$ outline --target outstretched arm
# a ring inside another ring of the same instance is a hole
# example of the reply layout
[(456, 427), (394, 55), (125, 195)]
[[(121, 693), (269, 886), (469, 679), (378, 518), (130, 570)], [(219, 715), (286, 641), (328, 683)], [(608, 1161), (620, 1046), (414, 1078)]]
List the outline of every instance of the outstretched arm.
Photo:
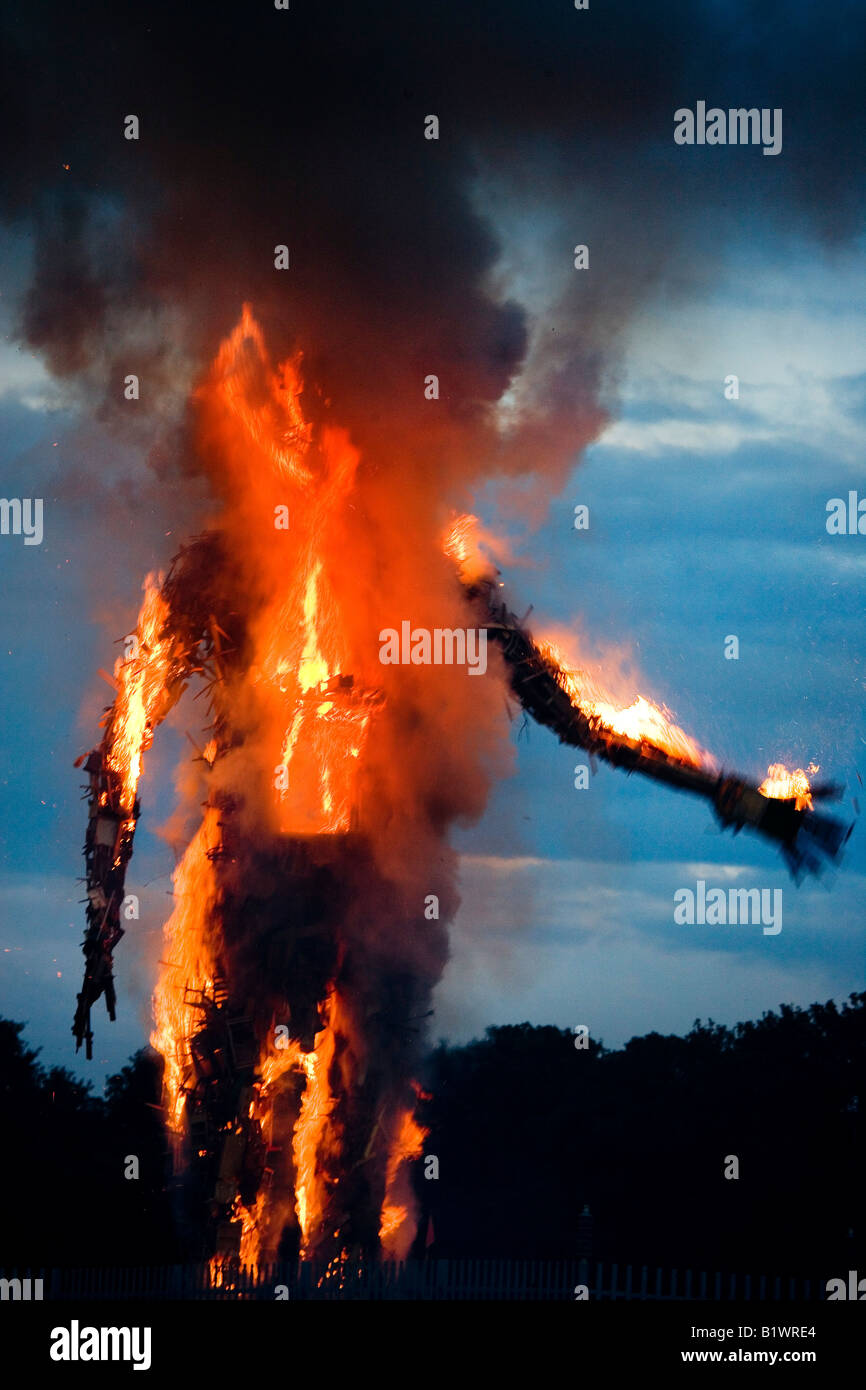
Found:
[(735, 834), (746, 826), (779, 845), (795, 878), (820, 871), (824, 860), (836, 860), (853, 827), (812, 808), (813, 799), (837, 797), (842, 789), (830, 784), (812, 786), (805, 805), (791, 792), (776, 793), (740, 777), (720, 772), (679, 729), (673, 728), (674, 742), (657, 743), (652, 731), (617, 731), (596, 711), (583, 709), (580, 693), (553, 651), (534, 641), (530, 633), (499, 598), (496, 582), (480, 580), (463, 587), (476, 606), (481, 624), (502, 649), (512, 691), (528, 714), (555, 732), (561, 742), (575, 746), (611, 764), (709, 799), (722, 826), (733, 828)]

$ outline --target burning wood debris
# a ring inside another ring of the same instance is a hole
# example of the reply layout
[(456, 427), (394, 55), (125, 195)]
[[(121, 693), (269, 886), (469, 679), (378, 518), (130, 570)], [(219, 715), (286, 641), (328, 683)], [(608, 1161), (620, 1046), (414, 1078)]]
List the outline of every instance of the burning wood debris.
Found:
[[(345, 436), (331, 428), (316, 436), (301, 414), (298, 363), (271, 370), (259, 327), (247, 308), (197, 395), (201, 447), (219, 502), (206, 531), (180, 551), (163, 580), (148, 577), (134, 644), (115, 669), (117, 696), (106, 714), (101, 744), (78, 761), (88, 775), (85, 973), (72, 1031), (92, 1056), (91, 1008), (101, 996), (114, 1019), (113, 952), (124, 932), (125, 879), (140, 811), (141, 763), (159, 726), (192, 682), (207, 698), (210, 722), (185, 811), (201, 818), (178, 864), (154, 1006), (153, 1042), (165, 1060), (165, 1114), (194, 1204), (206, 1212), (202, 1253), (218, 1261), (408, 1253), (418, 1222), (409, 1173), (427, 1137), (415, 1118), (417, 1070), (432, 990), (447, 960), (447, 923), (457, 907), (456, 860), (445, 834), (454, 817), (480, 814), (484, 787), (474, 759), (501, 699), (501, 672), (457, 688), (454, 671), (377, 666), (374, 654), (384, 594), (401, 603), (417, 566), (418, 539), (408, 536), (405, 567), (381, 554), (387, 504), (356, 478), (358, 458)], [(839, 854), (846, 827), (812, 808), (833, 790), (775, 768), (763, 787), (718, 771), (707, 755), (648, 700), (619, 711), (589, 691), (505, 606), (493, 571), (468, 561), (468, 522), (460, 522), (444, 546), (434, 531), (413, 600), (444, 621), (473, 621), (499, 645), (512, 692), (528, 715), (592, 757), (705, 797), (725, 826), (750, 827), (779, 843), (797, 874)], [(350, 513), (362, 500), (372, 521), (359, 541)], [(289, 536), (277, 521), (287, 509), (293, 520)]]

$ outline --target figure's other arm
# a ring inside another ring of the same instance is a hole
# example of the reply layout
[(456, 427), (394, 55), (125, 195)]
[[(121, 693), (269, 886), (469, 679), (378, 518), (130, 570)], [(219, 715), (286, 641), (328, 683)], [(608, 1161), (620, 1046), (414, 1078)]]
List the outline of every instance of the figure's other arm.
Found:
[(125, 932), (121, 924), (126, 868), (132, 854), (135, 829), (140, 810), (137, 792), (144, 754), (150, 747), (156, 729), (180, 698), (192, 674), (206, 669), (218, 640), (208, 616), (208, 597), (218, 565), (218, 546), (214, 536), (202, 536), (178, 554), (162, 584), (149, 575), (135, 635), (125, 639), (125, 654), (115, 665), (116, 698), (103, 719), (104, 734), (100, 744), (75, 762), (88, 773), (89, 820), (85, 842), (87, 927), (82, 947), (85, 958), (84, 979), (73, 1023), (77, 1051), (84, 1041), (88, 1059), (92, 1057), (91, 1006), (104, 994), (110, 1020), (116, 1018), (112, 952)]

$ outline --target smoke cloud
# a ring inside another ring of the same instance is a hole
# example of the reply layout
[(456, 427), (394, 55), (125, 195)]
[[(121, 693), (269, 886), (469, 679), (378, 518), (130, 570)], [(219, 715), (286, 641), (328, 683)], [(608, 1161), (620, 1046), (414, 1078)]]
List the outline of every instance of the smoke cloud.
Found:
[[(162, 4), (124, 11), (92, 1), (74, 9), (50, 3), (8, 22), (6, 214), (35, 232), (33, 278), (22, 306), (22, 332), (57, 372), (77, 374), (129, 424), (119, 385), (130, 370), (143, 376), (140, 416), (178, 415), (189, 384), (250, 300), (277, 359), (302, 347), (316, 413), (347, 428), (365, 464), (430, 487), (442, 504), (487, 474), (535, 474), (554, 487), (606, 419), (622, 336), (636, 307), (663, 276), (679, 289), (711, 274), (732, 205), (830, 239), (855, 230), (862, 207), (863, 144), (856, 139), (865, 26), (852, 4), (827, 26), (809, 5), (647, 6), (616, 3), (581, 13), (560, 3), (483, 5), (434, 0), (420, 10), (387, 0), (366, 6), (297, 4), (287, 11), (208, 5), (206, 16)], [(785, 109), (785, 152), (772, 162), (740, 148), (685, 150), (673, 144), (673, 112), (697, 99)], [(576, 243), (590, 246), (590, 271), (572, 269)], [(433, 372), (441, 382), (436, 406), (424, 398), (423, 379)], [(290, 269), (274, 270), (274, 246), (289, 246)], [(125, 115), (139, 116), (140, 139), (124, 140)], [(190, 462), (176, 439), (170, 451), (175, 471)], [(423, 138), (430, 113), (439, 120), (439, 140)], [(165, 420), (154, 453), (166, 468)]]

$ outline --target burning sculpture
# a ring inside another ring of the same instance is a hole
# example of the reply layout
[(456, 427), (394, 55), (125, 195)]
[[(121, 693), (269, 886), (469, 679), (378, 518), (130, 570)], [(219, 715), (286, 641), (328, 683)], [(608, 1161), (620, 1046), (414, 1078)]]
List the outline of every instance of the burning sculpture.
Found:
[[(271, 370), (259, 327), (247, 308), (197, 395), (197, 447), (218, 498), (204, 532), (180, 551), (163, 580), (148, 577), (134, 643), (114, 671), (117, 690), (100, 745), (79, 761), (88, 774), (86, 969), (72, 1031), (92, 1056), (91, 1006), (103, 995), (114, 1019), (113, 951), (123, 934), (126, 872), (139, 813), (141, 763), (157, 729), (191, 682), (208, 697), (210, 725), (185, 796), (191, 830), (174, 878), (174, 899), (154, 1001), (154, 1043), (165, 1060), (165, 1117), (206, 1205), (205, 1254), (252, 1263), (292, 1255), (327, 1260), (345, 1252), (405, 1256), (417, 1229), (409, 1162), (423, 1151), (413, 1079), (432, 992), (447, 959), (446, 926), (456, 907), (455, 858), (446, 841), (451, 822), (481, 813), (488, 770), (506, 736), (492, 737), (504, 680), (528, 714), (589, 755), (708, 797), (724, 825), (751, 826), (779, 842), (798, 873), (839, 854), (845, 827), (813, 810), (808, 778), (779, 769), (761, 789), (727, 775), (656, 706), (642, 698), (623, 710), (568, 671), (553, 645), (537, 642), (501, 600), (499, 578), (471, 552), (468, 522), (457, 523), (443, 547), (445, 516), (401, 498), (397, 526), (371, 469), (361, 482), (358, 456), (344, 433), (328, 425), (314, 431), (301, 413), (299, 362)], [(410, 600), (418, 617), (484, 628), (500, 652), (485, 682), (452, 668), (385, 667), (377, 661), (377, 632)]]

